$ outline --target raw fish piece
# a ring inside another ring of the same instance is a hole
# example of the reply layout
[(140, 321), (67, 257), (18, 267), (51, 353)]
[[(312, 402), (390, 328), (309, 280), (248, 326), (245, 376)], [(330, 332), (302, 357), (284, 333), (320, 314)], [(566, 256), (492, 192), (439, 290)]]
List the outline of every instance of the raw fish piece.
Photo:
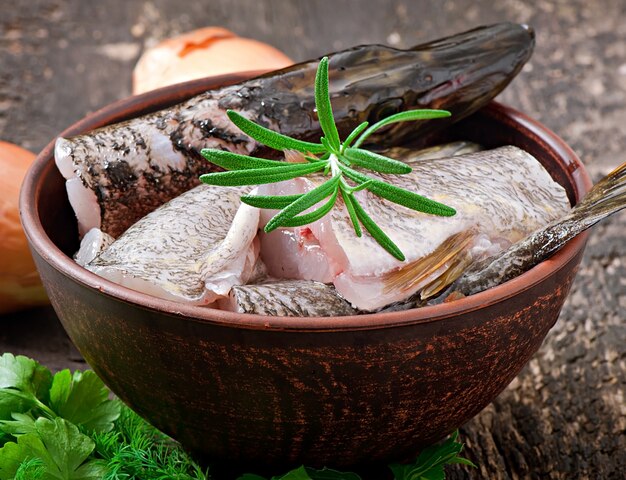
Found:
[[(426, 296), (435, 295), (444, 289), (476, 260), (494, 255), (551, 221), (560, 217), (569, 209), (569, 203), (564, 189), (554, 181), (537, 160), (527, 153), (515, 147), (504, 147), (451, 158), (427, 160), (414, 163), (412, 173), (404, 175), (380, 175), (384, 180), (455, 208), (458, 213), (452, 217), (440, 217), (417, 212), (392, 203), (365, 191), (356, 194), (363, 207), (407, 257), (402, 263), (382, 249), (374, 239), (366, 233), (360, 239), (355, 235), (346, 210), (341, 204), (325, 217), (309, 226), (290, 229), (297, 236), (303, 232), (316, 240), (334, 275), (332, 280), (339, 294), (360, 310), (373, 311), (421, 292)], [(265, 186), (258, 191), (262, 194), (289, 194), (307, 191), (314, 188), (318, 179), (306, 178)], [(262, 226), (271, 212), (263, 212)], [(296, 256), (288, 261), (295, 263), (303, 261)], [(274, 268), (266, 262), (271, 273)]]
[[(303, 279), (314, 280), (325, 283), (331, 283), (340, 272), (342, 267), (328, 258), (311, 229), (306, 227), (297, 229), (278, 229), (266, 234), (261, 230), (259, 234), (261, 245), (260, 257), (264, 259), (269, 275), (275, 278), (292, 279)], [(466, 141), (456, 141), (420, 149), (405, 147), (393, 147), (377, 152), (412, 165), (417, 162), (460, 155), (477, 152), (483, 149), (479, 144)], [(304, 186), (297, 180), (292, 183), (285, 183), (281, 185), (282, 194), (292, 194), (299, 193)], [(275, 212), (267, 211), (261, 211), (262, 225), (266, 224)]]
[(253, 272), (258, 253), (258, 243), (256, 239), (259, 217), (259, 210), (240, 203), (239, 197), (251, 189), (200, 185), (167, 203), (137, 222), (85, 267), (91, 271), (121, 285), (162, 298), (200, 305), (207, 305), (228, 294), (232, 285), (245, 283)]
[(333, 287), (317, 282), (302, 280), (287, 280), (254, 285), (242, 285), (233, 287), (228, 298), (218, 302), (218, 306), (222, 309), (243, 313), (277, 316), (305, 317), (354, 315), (358, 312), (347, 302), (338, 295)]

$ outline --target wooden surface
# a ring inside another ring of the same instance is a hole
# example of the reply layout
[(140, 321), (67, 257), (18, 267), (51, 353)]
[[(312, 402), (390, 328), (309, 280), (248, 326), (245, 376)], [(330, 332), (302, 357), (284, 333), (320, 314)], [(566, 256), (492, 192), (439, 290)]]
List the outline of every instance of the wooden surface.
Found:
[[(37, 152), (61, 130), (91, 111), (130, 94), (131, 70), (142, 50), (163, 38), (205, 25), (223, 25), (239, 34), (272, 43), (297, 61), (360, 43), (381, 43), (404, 47), (481, 25), (506, 20), (529, 24), (537, 31), (537, 47), (532, 61), (499, 99), (537, 118), (565, 139), (581, 157), (595, 181), (625, 160), (626, 134), (626, 3), (622, 0), (551, 2), (520, 2), (515, 0), (409, 1), (303, 0), (294, 2), (226, 0), (184, 2), (171, 0), (127, 2), (123, 0), (83, 1), (58, 0), (0, 1), (0, 138)], [(460, 430), (470, 456), (479, 469), (451, 468), (449, 478), (531, 479), (624, 478), (626, 470), (626, 314), (626, 215), (621, 213), (597, 226), (587, 249), (583, 265), (560, 318), (537, 355), (499, 398)], [(0, 351), (28, 354), (54, 369), (86, 367), (60, 327), (53, 312), (46, 308), (0, 318)]]

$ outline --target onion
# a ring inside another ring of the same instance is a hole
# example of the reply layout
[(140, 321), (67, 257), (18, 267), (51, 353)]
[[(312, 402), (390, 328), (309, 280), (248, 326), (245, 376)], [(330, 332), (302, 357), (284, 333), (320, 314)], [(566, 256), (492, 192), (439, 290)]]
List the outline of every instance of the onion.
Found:
[(273, 70), (283, 68), (293, 64), (292, 60), (275, 48), (267, 44), (251, 39), (239, 37), (229, 30), (219, 27), (206, 27), (166, 40), (144, 52), (138, 61), (133, 73), (133, 94), (138, 94), (157, 88), (198, 78), (229, 73), (256, 70)]
[(20, 222), (18, 202), (20, 187), (25, 174), (35, 157), (33, 153), (12, 144), (0, 141), (0, 315), (26, 308), (47, 304), (48, 300), (38, 274), (29, 250), (28, 244)]

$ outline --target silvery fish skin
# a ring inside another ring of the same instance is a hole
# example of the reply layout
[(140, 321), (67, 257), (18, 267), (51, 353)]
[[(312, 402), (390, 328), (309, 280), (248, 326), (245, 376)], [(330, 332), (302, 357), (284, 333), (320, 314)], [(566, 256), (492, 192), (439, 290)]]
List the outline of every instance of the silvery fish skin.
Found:
[[(476, 260), (496, 254), (535, 230), (560, 217), (570, 208), (564, 189), (554, 181), (540, 163), (529, 154), (512, 146), (461, 156), (415, 162), (411, 173), (397, 176), (380, 175), (384, 180), (455, 208), (458, 212), (452, 217), (439, 217), (418, 212), (391, 203), (366, 191), (355, 194), (366, 211), (407, 257), (405, 261), (399, 261), (383, 250), (373, 238), (366, 233), (360, 238), (355, 235), (346, 210), (340, 203), (329, 215), (310, 225), (284, 230), (290, 234), (277, 238), (261, 238), (261, 255), (272, 275), (282, 271), (292, 278), (332, 282), (340, 295), (360, 310), (374, 311), (411, 296), (417, 292), (430, 296), (442, 291)], [(315, 178), (293, 180), (261, 187), (260, 194), (293, 194), (308, 191), (316, 186)], [(321, 260), (313, 262), (306, 254), (310, 247), (316, 247), (315, 254)], [(266, 223), (272, 212), (261, 211), (261, 226)], [(326, 269), (316, 269), (311, 266), (323, 265)], [(281, 250), (278, 256), (274, 249)]]
[(621, 210), (626, 207), (626, 163), (615, 169), (594, 186), (572, 210), (560, 218), (537, 230), (499, 255), (484, 260), (474, 265), (449, 288), (449, 292), (454, 292), (455, 296), (465, 296), (477, 293), (505, 282), (523, 273), (552, 255), (572, 239), (601, 220)]
[(258, 243), (256, 239), (259, 217), (259, 210), (240, 203), (240, 196), (250, 191), (249, 187), (239, 188), (200, 185), (170, 201), (137, 222), (95, 258), (87, 264), (86, 268), (97, 274), (126, 287), (162, 298), (199, 305), (207, 305), (228, 294), (232, 286), (247, 282), (253, 272), (258, 253)]
[[(54, 152), (58, 168), (67, 181), (68, 196), (77, 216), (81, 236), (94, 227), (116, 238), (136, 221), (165, 202), (198, 184), (198, 176), (214, 168), (199, 155), (201, 148), (223, 148), (238, 153), (258, 155), (277, 155), (243, 134), (227, 119), (226, 110), (232, 109), (253, 120), (292, 137), (319, 141), (320, 129), (314, 110), (313, 90), (315, 73), (318, 63), (315, 59), (235, 85), (207, 92), (171, 108), (68, 139), (59, 138)], [(330, 55), (330, 91), (335, 117), (342, 137), (363, 121), (373, 122), (397, 112), (417, 108), (442, 108), (452, 111), (451, 119), (394, 124), (372, 136), (371, 141), (382, 146), (397, 143), (445, 127), (482, 107), (506, 86), (529, 58), (534, 45), (534, 33), (526, 26), (504, 23), (480, 28), (405, 50), (376, 45), (360, 46)]]
[(219, 308), (236, 312), (273, 316), (306, 317), (327, 317), (353, 315), (358, 313), (350, 304), (338, 295), (333, 287), (323, 283), (305, 280), (284, 280), (252, 285), (242, 285), (233, 287), (227, 299), (218, 301)]

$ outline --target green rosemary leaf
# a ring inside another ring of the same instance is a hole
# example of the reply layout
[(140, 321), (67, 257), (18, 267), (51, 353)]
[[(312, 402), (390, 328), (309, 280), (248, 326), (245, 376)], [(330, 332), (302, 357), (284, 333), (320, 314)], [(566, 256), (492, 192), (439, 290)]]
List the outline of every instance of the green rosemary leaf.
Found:
[(401, 174), (411, 173), (412, 169), (410, 166), (403, 162), (391, 159), (379, 154), (365, 150), (356, 148), (346, 148), (343, 154), (350, 162), (364, 168), (382, 173)]
[(353, 207), (354, 205), (355, 212), (358, 218), (365, 228), (376, 241), (387, 251), (398, 260), (403, 261), (406, 259), (402, 252), (395, 244), (369, 216), (354, 197)]
[(283, 222), (281, 226), (286, 227), (295, 227), (309, 224), (318, 220), (331, 211), (336, 202), (339, 188), (336, 188), (334, 192), (326, 203), (314, 211), (301, 215), (295, 216), (284, 222)]
[(373, 183), (373, 178), (372, 180), (368, 180), (363, 183), (362, 183), (350, 188), (349, 193), (352, 193), (360, 191), (366, 189)]
[(456, 214), (456, 209), (418, 194), (367, 176), (348, 167), (340, 165), (341, 170), (347, 177), (356, 182), (365, 182), (371, 179), (371, 183), (366, 188), (374, 194), (398, 204), (417, 211), (440, 216), (452, 216)]
[(202, 149), (200, 153), (207, 160), (227, 170), (234, 170), (255, 169), (281, 167), (286, 165), (285, 161), (280, 161), (263, 159), (237, 154), (227, 151), (216, 149)]
[(281, 226), (288, 220), (314, 205), (330, 195), (338, 186), (338, 184), (342, 177), (338, 175), (305, 194), (300, 198), (283, 209), (270, 220), (265, 227), (265, 232), (268, 233)]
[(242, 131), (259, 142), (269, 147), (279, 150), (291, 149), (306, 153), (322, 153), (326, 150), (323, 145), (294, 139), (259, 125), (242, 116), (238, 113), (232, 110), (228, 110), (227, 114), (230, 120)]
[(282, 209), (302, 197), (305, 194), (295, 194), (297, 195), (274, 196), (245, 195), (240, 198), (242, 202), (254, 207), (266, 209)]
[(342, 145), (341, 152), (342, 152), (351, 145), (355, 138), (365, 130), (369, 124), (367, 121), (365, 121), (355, 128), (346, 139), (343, 143)]
[(341, 188), (342, 197), (347, 210), (354, 229), (357, 237), (361, 237), (362, 233), (358, 219), (354, 207), (353, 202), (356, 201), (352, 196), (352, 194), (343, 188)]
[(278, 182), (294, 178), (318, 171), (323, 169), (328, 162), (323, 161), (303, 164), (287, 164), (281, 167), (244, 170), (240, 170), (205, 174), (200, 176), (200, 180), (204, 183), (212, 185), (227, 186), (235, 186), (254, 185)]
[(355, 141), (354, 147), (359, 147), (364, 141), (368, 137), (377, 130), (389, 124), (394, 123), (408, 121), (420, 120), (438, 118), (449, 117), (451, 113), (445, 110), (421, 109), (419, 110), (411, 110), (395, 114), (385, 118), (376, 123), (366, 130), (356, 142)]
[(333, 148), (338, 151), (340, 147), (340, 139), (334, 119), (329, 94), (328, 57), (323, 57), (320, 62), (316, 73), (315, 84), (315, 101), (319, 122), (323, 132), (328, 141)]
[(338, 153), (338, 149), (335, 148), (326, 138), (327, 137), (322, 137), (321, 136), (320, 141), (327, 151), (335, 154)]

